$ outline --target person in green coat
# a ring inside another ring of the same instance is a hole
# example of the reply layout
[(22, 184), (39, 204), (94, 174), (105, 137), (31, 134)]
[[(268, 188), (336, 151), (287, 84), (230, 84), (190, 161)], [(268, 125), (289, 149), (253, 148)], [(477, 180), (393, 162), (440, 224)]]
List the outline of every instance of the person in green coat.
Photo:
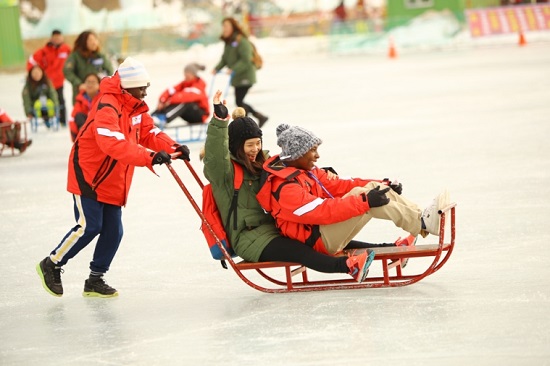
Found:
[(57, 92), (53, 85), (41, 67), (36, 65), (29, 70), (24, 87), (22, 92), (23, 104), (26, 116), (30, 119), (35, 118), (43, 118), (45, 123), (48, 128), (50, 127), (50, 120), (55, 117), (59, 109), (59, 105)]
[[(230, 124), (227, 108), (220, 101), (221, 91), (217, 91), (214, 97), (214, 115), (208, 126), (204, 155), (204, 173), (211, 186), (215, 201), (221, 215), (231, 245), (236, 254), (247, 261), (253, 262), (276, 261), (300, 263), (316, 271), (328, 273), (349, 273), (360, 283), (365, 279), (368, 268), (374, 257), (373, 252), (365, 251), (355, 256), (331, 256), (319, 253), (309, 246), (298, 241), (281, 236), (271, 215), (263, 210), (255, 197), (260, 188), (260, 178), (263, 170), (262, 166), (268, 156), (266, 151), (262, 150), (262, 131), (254, 120), (245, 116), (236, 117)], [(234, 229), (234, 216), (228, 218), (234, 190), (234, 168), (232, 159), (243, 168), (244, 178), (237, 200), (237, 210), (232, 214), (237, 216), (236, 229)], [(226, 223), (229, 218), (231, 224)]]
[(88, 74), (94, 73), (100, 76), (100, 79), (113, 74), (113, 67), (107, 56), (100, 51), (100, 46), (98, 36), (93, 32), (88, 30), (81, 33), (75, 41), (73, 51), (66, 60), (63, 71), (66, 79), (72, 84), (73, 90), (73, 105), (80, 91), (85, 90), (84, 79)]
[(250, 105), (244, 102), (244, 100), (249, 90), (256, 82), (256, 68), (252, 60), (253, 56), (253, 46), (244, 32), (238, 23), (234, 18), (225, 18), (222, 22), (222, 34), (220, 38), (224, 43), (224, 51), (221, 59), (213, 71), (214, 75), (225, 67), (228, 69), (227, 72), (232, 75), (231, 84), (234, 88), (236, 105), (245, 109), (248, 115), (255, 116), (261, 128), (267, 121), (268, 117), (256, 110)]

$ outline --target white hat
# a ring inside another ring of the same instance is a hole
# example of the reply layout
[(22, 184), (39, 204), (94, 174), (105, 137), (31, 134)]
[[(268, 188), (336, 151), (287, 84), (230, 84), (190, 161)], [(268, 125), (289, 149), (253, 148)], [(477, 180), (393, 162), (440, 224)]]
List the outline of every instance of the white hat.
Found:
[(150, 82), (150, 77), (144, 65), (140, 61), (136, 60), (131, 57), (128, 57), (119, 65), (118, 70), (121, 82), (121, 87), (125, 89), (148, 86)]

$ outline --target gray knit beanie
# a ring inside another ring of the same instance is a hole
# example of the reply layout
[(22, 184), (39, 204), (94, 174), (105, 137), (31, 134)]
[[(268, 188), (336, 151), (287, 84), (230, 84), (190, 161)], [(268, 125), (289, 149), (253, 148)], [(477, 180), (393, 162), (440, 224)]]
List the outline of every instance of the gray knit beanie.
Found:
[(194, 76), (198, 76), (198, 72), (200, 71), (204, 71), (205, 70), (205, 66), (197, 63), (191, 63), (187, 65), (186, 65), (184, 69), (184, 72), (193, 74)]
[(319, 145), (323, 142), (311, 132), (298, 126), (291, 126), (287, 124), (281, 124), (276, 128), (277, 140), (277, 145), (281, 147), (282, 151), (280, 155), (280, 160), (297, 160), (305, 154), (316, 145)]

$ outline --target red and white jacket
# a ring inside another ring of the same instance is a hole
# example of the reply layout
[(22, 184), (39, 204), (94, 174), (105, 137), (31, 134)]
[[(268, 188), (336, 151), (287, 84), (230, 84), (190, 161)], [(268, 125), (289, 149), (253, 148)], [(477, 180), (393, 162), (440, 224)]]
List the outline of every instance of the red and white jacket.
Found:
[(99, 92), (94, 98), (90, 98), (85, 91), (81, 91), (76, 97), (71, 116), (69, 120), (69, 127), (72, 140), (74, 142), (79, 131), (79, 129), (75, 121), (75, 117), (80, 114), (87, 117), (92, 107), (93, 102), (99, 97)]
[(167, 135), (154, 126), (153, 121), (148, 112), (148, 106), (144, 101), (137, 99), (121, 88), (119, 74), (101, 80), (99, 97), (95, 101), (84, 125), (80, 131), (70, 153), (68, 179), (68, 191), (75, 194), (94, 199), (100, 202), (120, 206), (125, 206), (135, 166), (146, 166), (153, 171), (152, 166), (152, 158), (155, 153), (146, 149), (157, 151), (164, 150), (171, 154), (179, 145)]
[(323, 253), (327, 253), (321, 238), (318, 225), (326, 225), (341, 222), (356, 216), (362, 215), (369, 211), (370, 207), (365, 197), (355, 196), (342, 197), (354, 187), (364, 186), (370, 182), (380, 180), (358, 179), (340, 179), (328, 180), (326, 171), (316, 167), (310, 171), (306, 171), (292, 167), (284, 167), (277, 154), (264, 163), (264, 169), (268, 174), (266, 179), (257, 196), (260, 205), (273, 216), (282, 235), (304, 243)]
[(197, 103), (200, 108), (205, 112), (203, 116), (203, 121), (206, 121), (210, 114), (210, 106), (206, 92), (206, 83), (200, 78), (196, 78), (190, 81), (183, 81), (173, 87), (166, 89), (159, 98), (159, 101), (170, 105), (188, 103)]
[(29, 57), (27, 64), (27, 71), (29, 71), (33, 66), (38, 65), (42, 68), (52, 83), (55, 89), (62, 87), (65, 79), (63, 72), (63, 68), (66, 60), (72, 50), (68, 45), (64, 43), (57, 47), (49, 43), (47, 45), (37, 50), (34, 54)]

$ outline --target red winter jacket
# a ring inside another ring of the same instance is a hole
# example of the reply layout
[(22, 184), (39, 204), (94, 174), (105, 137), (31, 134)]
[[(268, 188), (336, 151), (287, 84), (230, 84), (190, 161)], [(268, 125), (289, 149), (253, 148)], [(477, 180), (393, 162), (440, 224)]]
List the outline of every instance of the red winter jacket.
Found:
[(79, 131), (78, 125), (75, 121), (75, 119), (79, 114), (87, 117), (91, 109), (93, 103), (99, 96), (99, 92), (92, 100), (85, 91), (82, 91), (77, 95), (69, 121), (69, 126), (71, 135), (73, 143)]
[(197, 103), (200, 108), (204, 111), (203, 120), (204, 122), (209, 117), (210, 113), (208, 98), (206, 91), (206, 83), (200, 78), (196, 78), (191, 81), (183, 81), (175, 86), (165, 90), (160, 96), (159, 101), (170, 105), (188, 103)]
[(91, 198), (104, 203), (121, 206), (125, 205), (135, 166), (146, 166), (153, 171), (152, 166), (152, 159), (155, 152), (149, 152), (146, 148), (156, 151), (164, 150), (171, 154), (178, 145), (171, 138), (154, 126), (153, 121), (148, 112), (148, 107), (145, 102), (135, 98), (121, 88), (119, 76), (116, 72), (113, 76), (104, 78), (101, 82), (99, 96), (93, 104), (86, 123), (81, 129), (71, 151), (69, 162), (68, 183), (68, 191), (75, 194)]
[[(326, 225), (341, 222), (368, 212), (370, 208), (368, 202), (360, 196), (350, 196), (341, 198), (354, 187), (363, 186), (372, 181), (379, 180), (353, 179), (346, 180), (338, 178), (334, 180), (328, 180), (326, 171), (316, 167), (309, 172), (292, 167), (286, 167), (281, 163), (278, 154), (264, 163), (264, 168), (268, 175), (266, 180), (257, 196), (260, 205), (274, 217), (277, 225), (283, 235), (302, 242), (312, 247), (319, 252), (327, 253), (320, 237), (319, 225)], [(313, 174), (321, 183), (320, 184), (307, 173)], [(323, 190), (321, 184), (327, 189), (333, 197)]]
[(43, 69), (48, 77), (51, 81), (55, 89), (62, 87), (65, 79), (63, 72), (63, 68), (66, 60), (72, 49), (68, 45), (64, 43), (57, 47), (49, 43), (36, 51), (33, 55), (29, 57), (27, 64), (27, 71), (29, 71), (33, 66), (38, 65)]
[(13, 121), (5, 111), (1, 107), (0, 109), (0, 123), (13, 123)]

